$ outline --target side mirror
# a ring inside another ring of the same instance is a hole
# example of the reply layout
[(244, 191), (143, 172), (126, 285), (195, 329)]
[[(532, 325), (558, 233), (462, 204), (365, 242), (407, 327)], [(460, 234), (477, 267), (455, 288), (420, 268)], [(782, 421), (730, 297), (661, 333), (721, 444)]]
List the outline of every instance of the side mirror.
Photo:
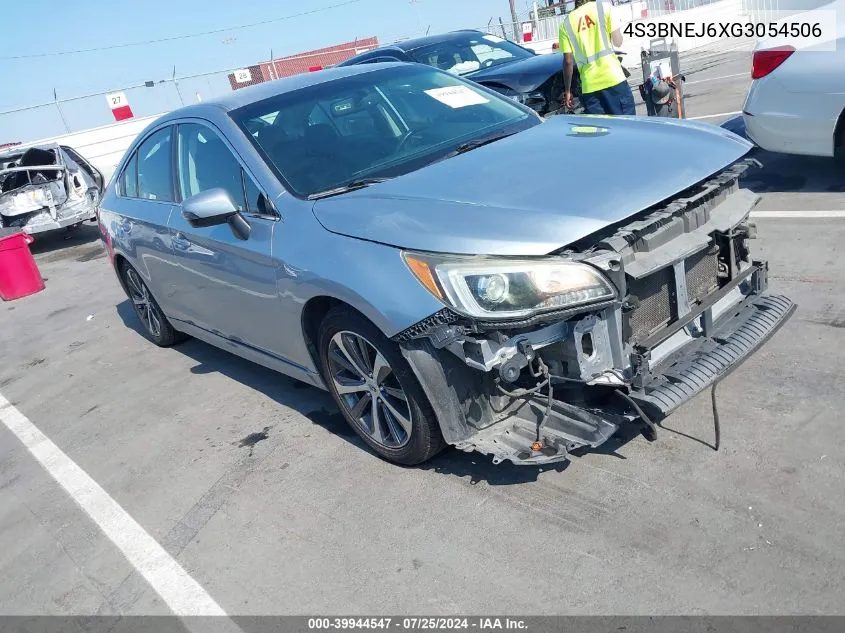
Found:
[(199, 193), (185, 200), (182, 205), (182, 214), (191, 226), (196, 228), (207, 227), (228, 223), (237, 239), (245, 240), (249, 237), (251, 230), (249, 223), (241, 216), (234, 202), (228, 192), (221, 188), (214, 188)]
[(228, 222), (230, 218), (238, 213), (237, 207), (228, 192), (221, 188), (214, 188), (199, 193), (185, 200), (182, 205), (182, 216), (194, 227), (210, 227)]

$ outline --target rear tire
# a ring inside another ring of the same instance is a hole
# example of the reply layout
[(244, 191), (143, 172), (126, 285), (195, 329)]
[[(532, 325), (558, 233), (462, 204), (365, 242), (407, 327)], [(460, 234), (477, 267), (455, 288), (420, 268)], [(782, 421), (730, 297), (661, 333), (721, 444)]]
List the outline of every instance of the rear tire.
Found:
[(164, 314), (140, 275), (130, 264), (123, 262), (120, 268), (121, 277), (137, 316), (141, 322), (145, 336), (159, 347), (168, 347), (185, 340), (189, 337), (174, 329)]
[(441, 451), (445, 446), (437, 419), (415, 375), (396, 344), (391, 341), (374, 325), (357, 312), (345, 306), (338, 306), (329, 311), (320, 326), (318, 341), (320, 363), (327, 387), (344, 417), (353, 429), (376, 454), (388, 461), (399, 465), (412, 466), (427, 461)]

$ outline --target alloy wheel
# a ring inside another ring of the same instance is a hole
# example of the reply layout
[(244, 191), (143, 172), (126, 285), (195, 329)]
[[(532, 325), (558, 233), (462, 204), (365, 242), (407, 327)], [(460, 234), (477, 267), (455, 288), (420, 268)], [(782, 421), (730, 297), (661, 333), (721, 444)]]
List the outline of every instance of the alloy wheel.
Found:
[(148, 331), (152, 336), (157, 338), (161, 336), (162, 328), (162, 320), (157, 307), (153, 301), (148, 289), (135, 270), (127, 268), (126, 274), (127, 286), (137, 314)]
[(328, 363), (333, 385), (346, 411), (359, 428), (374, 442), (381, 446), (395, 449), (407, 444), (411, 436), (412, 427), (411, 412), (407, 397), (389, 363), (373, 344), (361, 335), (348, 331), (340, 331), (333, 336), (328, 347)]

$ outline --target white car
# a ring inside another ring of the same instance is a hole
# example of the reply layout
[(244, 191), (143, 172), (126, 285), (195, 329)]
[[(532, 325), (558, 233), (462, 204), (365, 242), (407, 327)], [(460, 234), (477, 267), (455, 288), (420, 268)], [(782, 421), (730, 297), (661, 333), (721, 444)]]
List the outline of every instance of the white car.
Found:
[[(747, 136), (761, 148), (775, 152), (826, 157), (845, 156), (845, 2), (839, 1), (819, 7), (818, 11), (836, 11), (835, 52), (831, 39), (825, 38), (805, 45), (794, 46), (796, 40), (782, 39), (769, 39), (760, 42), (753, 52), (752, 71), (753, 81), (743, 108), (743, 115)], [(787, 18), (784, 22), (812, 24), (819, 21), (809, 12)]]

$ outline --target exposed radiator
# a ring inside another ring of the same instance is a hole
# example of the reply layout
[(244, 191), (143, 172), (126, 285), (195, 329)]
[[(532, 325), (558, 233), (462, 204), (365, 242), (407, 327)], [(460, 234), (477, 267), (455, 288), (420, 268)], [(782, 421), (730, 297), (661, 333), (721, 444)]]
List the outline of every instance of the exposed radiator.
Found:
[(718, 272), (718, 262), (717, 253), (706, 250), (693, 255), (685, 261), (687, 291), (690, 303), (697, 303), (705, 298), (719, 287)]
[(628, 329), (630, 333), (630, 340), (635, 341), (642, 340), (655, 331), (671, 322), (675, 313), (673, 309), (674, 299), (674, 284), (672, 270), (670, 266), (639, 280), (628, 279), (628, 292), (632, 299), (636, 297), (635, 308), (626, 314)]
[[(675, 288), (674, 269), (670, 266), (641, 279), (628, 278), (628, 292), (633, 300), (634, 308), (625, 314), (627, 339), (632, 342), (641, 341), (656, 331), (677, 319), (678, 312)], [(699, 303), (719, 287), (717, 254), (707, 249), (693, 255), (684, 262), (687, 291), (690, 304)]]

